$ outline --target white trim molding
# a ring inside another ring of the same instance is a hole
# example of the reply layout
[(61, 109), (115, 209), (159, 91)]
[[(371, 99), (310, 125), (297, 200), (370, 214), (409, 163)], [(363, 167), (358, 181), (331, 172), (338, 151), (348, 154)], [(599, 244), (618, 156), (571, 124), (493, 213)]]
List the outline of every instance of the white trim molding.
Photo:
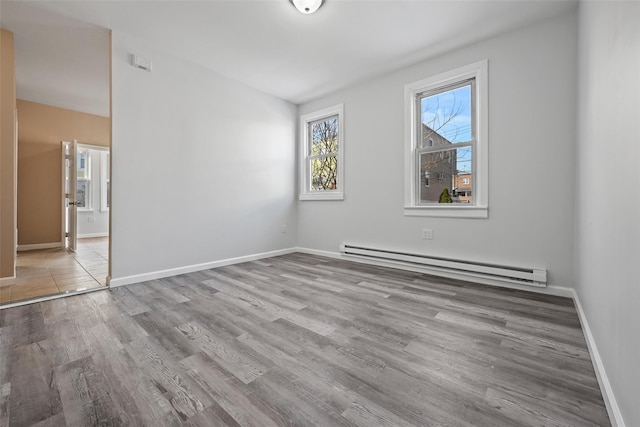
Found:
[(25, 251), (45, 249), (60, 248), (64, 247), (64, 242), (60, 241), (62, 242), (56, 242), (36, 244), (18, 245), (17, 250), (18, 251)]
[(99, 287), (86, 289), (75, 291), (68, 291), (48, 296), (22, 300), (14, 302), (10, 302), (2, 305), (0, 305), (0, 310), (2, 310), (21, 306), (43, 302), (62, 298), (70, 296), (74, 296), (94, 292), (101, 291), (105, 291), (109, 288), (102, 286)]
[(191, 265), (145, 273), (141, 274), (122, 277), (108, 278), (109, 287), (111, 288), (133, 284), (168, 277), (199, 271), (225, 266), (266, 258), (283, 255), (296, 252), (296, 248), (288, 248), (273, 251), (226, 259), (204, 263)]
[(603, 398), (611, 423), (613, 427), (625, 427), (625, 423), (620, 410), (619, 406), (615, 397), (602, 360), (578, 295), (574, 289), (571, 289), (574, 302), (586, 341), (593, 365)]
[(107, 237), (109, 236), (109, 232), (104, 232), (100, 233), (91, 233), (79, 235), (77, 235), (77, 239), (87, 238), (102, 237)]
[(10, 285), (14, 284), (16, 280), (16, 276), (15, 275), (13, 276), (4, 277), (0, 278), (0, 286)]

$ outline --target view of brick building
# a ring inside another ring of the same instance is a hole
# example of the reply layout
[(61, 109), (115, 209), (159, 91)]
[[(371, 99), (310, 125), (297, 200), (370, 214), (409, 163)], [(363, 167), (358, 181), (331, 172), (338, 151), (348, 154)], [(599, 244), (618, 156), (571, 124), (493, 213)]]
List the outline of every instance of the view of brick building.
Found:
[[(472, 203), (472, 174), (468, 172), (458, 172), (457, 167), (457, 150), (443, 149), (453, 143), (423, 123), (422, 130), (422, 148), (434, 148), (434, 151), (420, 153), (420, 202), (424, 204), (431, 203), (439, 203), (440, 197), (446, 187), (454, 203)], [(437, 151), (440, 146), (443, 150)]]
[[(456, 166), (456, 150), (445, 150), (443, 151), (431, 151), (420, 154), (420, 177), (421, 181), (420, 190), (420, 203), (438, 203), (440, 196), (446, 187), (451, 195), (452, 177), (457, 173)], [(422, 148), (435, 148), (449, 146), (453, 143), (423, 123), (422, 128)]]
[(453, 192), (452, 196), (454, 200), (463, 203), (471, 203), (472, 199), (472, 173), (459, 173), (453, 176), (453, 183), (452, 181)]

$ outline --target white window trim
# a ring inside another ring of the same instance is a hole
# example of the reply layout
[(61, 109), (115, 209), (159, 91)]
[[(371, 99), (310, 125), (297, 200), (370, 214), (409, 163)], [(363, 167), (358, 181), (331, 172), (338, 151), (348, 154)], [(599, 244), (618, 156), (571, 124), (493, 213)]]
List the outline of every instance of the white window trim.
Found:
[[(488, 61), (484, 60), (405, 85), (405, 197), (404, 216), (410, 216), (474, 218), (488, 218), (488, 212)], [(466, 204), (419, 206), (416, 202), (416, 167), (415, 154), (418, 126), (415, 125), (416, 111), (416, 96), (420, 93), (446, 86), (469, 78), (475, 78), (475, 89), (476, 93), (475, 104), (477, 114), (476, 131), (476, 139), (472, 165), (474, 188), (474, 204)]]
[[(344, 129), (343, 104), (339, 104), (327, 108), (300, 116), (300, 144), (299, 183), (300, 187), (299, 200), (344, 200)], [(315, 121), (337, 115), (338, 117), (338, 136), (339, 140), (338, 144), (337, 163), (337, 190), (310, 191), (310, 174), (308, 158), (309, 152), (309, 141), (308, 124)]]

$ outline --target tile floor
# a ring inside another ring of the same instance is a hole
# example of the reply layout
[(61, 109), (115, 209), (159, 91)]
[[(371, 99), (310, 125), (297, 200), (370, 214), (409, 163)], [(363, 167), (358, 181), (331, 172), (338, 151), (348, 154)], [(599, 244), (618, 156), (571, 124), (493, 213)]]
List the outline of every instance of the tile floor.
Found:
[(4, 304), (41, 297), (105, 286), (108, 272), (108, 237), (78, 239), (76, 252), (61, 248), (19, 252), (17, 256), (16, 284), (0, 286), (0, 304)]

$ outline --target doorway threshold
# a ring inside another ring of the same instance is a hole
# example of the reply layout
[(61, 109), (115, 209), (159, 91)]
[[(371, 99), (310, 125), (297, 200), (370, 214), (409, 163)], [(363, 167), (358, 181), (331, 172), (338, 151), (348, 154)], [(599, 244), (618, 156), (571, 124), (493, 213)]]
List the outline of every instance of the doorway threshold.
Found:
[(22, 300), (14, 301), (0, 305), (0, 310), (38, 303), (62, 298), (95, 292), (108, 290), (111, 289), (107, 286), (101, 286), (103, 287), (90, 288), (53, 294), (52, 295), (34, 298), (27, 298)]

